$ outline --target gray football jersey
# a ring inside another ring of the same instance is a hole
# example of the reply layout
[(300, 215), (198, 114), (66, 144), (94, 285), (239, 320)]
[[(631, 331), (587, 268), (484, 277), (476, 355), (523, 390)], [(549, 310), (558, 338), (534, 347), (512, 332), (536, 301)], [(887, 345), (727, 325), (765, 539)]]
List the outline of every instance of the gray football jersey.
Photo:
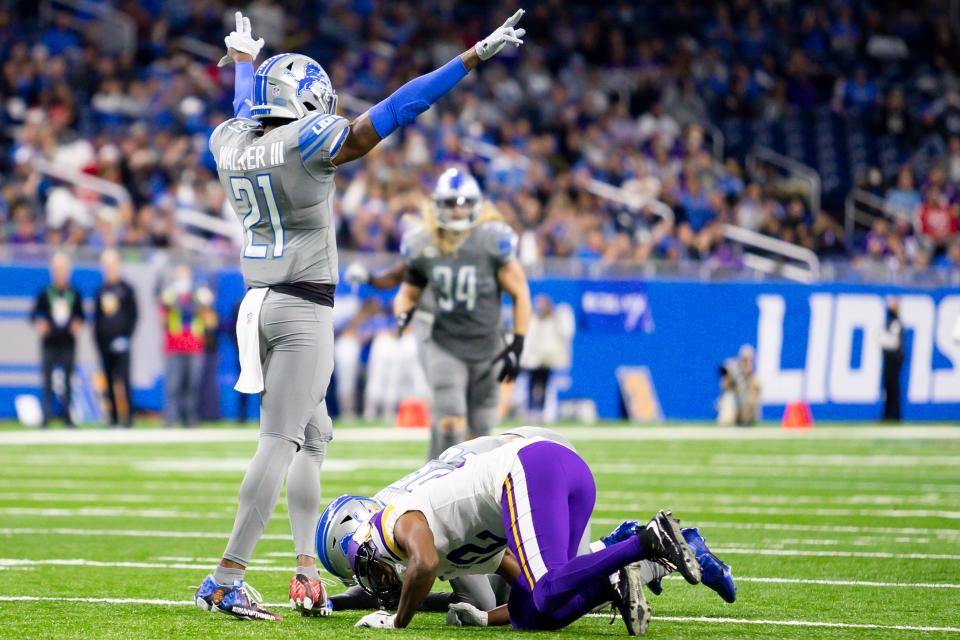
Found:
[(454, 253), (444, 253), (436, 245), (432, 234), (420, 228), (410, 230), (404, 236), (400, 250), (408, 267), (427, 281), (425, 286), (433, 296), (432, 309), (434, 316), (432, 338), (439, 345), (460, 359), (475, 361), (492, 358), (503, 343), (501, 335), (501, 290), (497, 277), (500, 268), (516, 257), (517, 237), (512, 228), (501, 222), (488, 222), (477, 225)]
[(241, 266), (245, 282), (249, 288), (306, 282), (336, 285), (338, 278), (338, 262), (335, 237), (336, 233), (332, 211), (335, 166), (332, 161), (348, 134), (348, 120), (335, 115), (316, 115), (265, 132), (256, 120), (237, 118), (227, 120), (216, 128), (210, 139), (210, 149), (216, 161), (220, 180), (244, 230)]

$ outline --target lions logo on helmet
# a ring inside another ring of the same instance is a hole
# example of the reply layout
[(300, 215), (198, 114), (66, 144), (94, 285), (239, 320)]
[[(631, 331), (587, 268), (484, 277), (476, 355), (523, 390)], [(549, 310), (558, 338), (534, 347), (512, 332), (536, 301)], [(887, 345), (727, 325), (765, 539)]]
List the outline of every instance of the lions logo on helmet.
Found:
[(342, 495), (327, 506), (319, 519), (316, 534), (316, 545), (318, 558), (327, 571), (338, 578), (346, 585), (355, 584), (352, 568), (347, 558), (344, 543), (352, 538), (359, 528), (369, 521), (373, 515), (383, 509), (383, 504), (375, 499), (362, 496)]
[(478, 183), (470, 174), (459, 168), (450, 168), (443, 172), (439, 178), (432, 194), (432, 198), (437, 208), (437, 222), (440, 227), (449, 231), (457, 233), (469, 230), (478, 221), (480, 213), (481, 193)]
[(258, 68), (254, 76), (253, 98), (251, 102), (251, 116), (256, 119), (271, 118), (279, 118), (297, 120), (308, 115), (335, 114), (338, 100), (328, 76), (320, 64), (308, 57), (300, 54), (284, 53), (265, 60)]

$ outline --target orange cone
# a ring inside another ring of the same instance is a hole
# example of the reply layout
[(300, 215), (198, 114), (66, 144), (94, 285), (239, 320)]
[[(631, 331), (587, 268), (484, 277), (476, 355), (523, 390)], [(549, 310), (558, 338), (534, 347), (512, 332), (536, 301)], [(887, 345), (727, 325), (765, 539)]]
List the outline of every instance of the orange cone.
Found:
[(813, 427), (813, 420), (809, 405), (801, 401), (795, 401), (787, 404), (784, 413), (781, 426), (785, 429), (808, 429)]
[(431, 420), (430, 411), (426, 402), (420, 398), (406, 398), (399, 403), (396, 422), (396, 426), (402, 428), (424, 428), (429, 427)]

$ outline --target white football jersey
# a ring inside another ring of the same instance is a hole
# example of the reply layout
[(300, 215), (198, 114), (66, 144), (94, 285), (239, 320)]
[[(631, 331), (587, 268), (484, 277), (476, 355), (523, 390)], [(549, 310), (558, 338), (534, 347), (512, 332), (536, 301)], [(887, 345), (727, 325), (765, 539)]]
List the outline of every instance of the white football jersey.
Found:
[(505, 480), (520, 449), (545, 439), (537, 437), (518, 439), (481, 454), (466, 457), (462, 466), (455, 468), (426, 465), (427, 473), (418, 485), (414, 478), (404, 495), (400, 495), (385, 508), (382, 517), (383, 532), (388, 546), (393, 546), (394, 528), (399, 517), (410, 510), (423, 513), (433, 534), (439, 557), (438, 577), (447, 580), (465, 575), (494, 573), (501, 561), (507, 542), (504, 530), (501, 500)]

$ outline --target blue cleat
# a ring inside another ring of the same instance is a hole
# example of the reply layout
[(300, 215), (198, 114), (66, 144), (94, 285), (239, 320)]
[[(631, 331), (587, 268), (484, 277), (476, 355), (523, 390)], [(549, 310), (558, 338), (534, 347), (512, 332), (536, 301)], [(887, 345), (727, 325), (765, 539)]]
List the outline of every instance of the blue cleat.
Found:
[(706, 586), (717, 592), (724, 601), (731, 603), (735, 602), (736, 596), (736, 588), (730, 566), (724, 563), (711, 552), (707, 546), (705, 539), (699, 532), (697, 528), (685, 528), (681, 532), (689, 548), (694, 552), (701, 567), (702, 573), (701, 581)]
[(626, 520), (619, 525), (608, 535), (600, 538), (601, 542), (608, 547), (612, 545), (628, 539), (638, 534), (642, 527), (641, 522), (634, 520)]
[(206, 611), (217, 611), (229, 614), (242, 619), (257, 620), (281, 620), (282, 616), (268, 611), (261, 606), (262, 597), (254, 588), (240, 580), (231, 585), (220, 585), (214, 579), (213, 575), (208, 575), (204, 580), (195, 593), (195, 602), (196, 606)]

